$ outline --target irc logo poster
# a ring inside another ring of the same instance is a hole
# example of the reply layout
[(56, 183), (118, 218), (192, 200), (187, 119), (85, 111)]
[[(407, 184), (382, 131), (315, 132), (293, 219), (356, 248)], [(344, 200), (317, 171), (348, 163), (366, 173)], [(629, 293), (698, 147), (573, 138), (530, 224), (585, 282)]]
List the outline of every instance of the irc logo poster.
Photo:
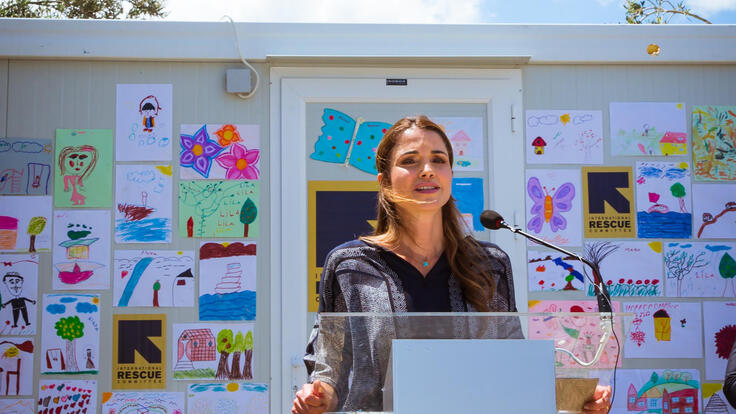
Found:
[(319, 287), (320, 277), (326, 256), (335, 247), (345, 242), (353, 240), (360, 236), (372, 234), (376, 219), (376, 206), (378, 183), (374, 181), (308, 181), (308, 188), (308, 292), (308, 312), (317, 312), (319, 301)]
[(583, 178), (584, 238), (636, 238), (635, 223), (634, 194), (631, 167), (582, 167)]
[(166, 389), (166, 314), (114, 314), (113, 319), (113, 352), (112, 389)]

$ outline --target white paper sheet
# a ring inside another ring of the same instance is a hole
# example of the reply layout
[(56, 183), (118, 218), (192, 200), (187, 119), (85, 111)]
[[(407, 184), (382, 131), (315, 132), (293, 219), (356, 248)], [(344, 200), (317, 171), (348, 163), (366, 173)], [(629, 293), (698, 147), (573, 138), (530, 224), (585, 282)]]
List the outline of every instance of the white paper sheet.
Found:
[(171, 243), (172, 221), (172, 170), (170, 165), (117, 165), (116, 170), (116, 182), (115, 237), (116, 243)]
[(453, 147), (454, 164), (453, 171), (483, 171), (485, 167), (484, 158), (484, 150), (483, 118), (477, 117), (437, 117), (432, 119), (443, 128)]
[(0, 340), (0, 368), (3, 375), (0, 375), (0, 388), (4, 393), (5, 396), (24, 396), (33, 394), (34, 353), (36, 345), (35, 339), (31, 337), (5, 337)]
[(268, 384), (256, 383), (232, 382), (228, 383), (196, 384), (188, 385), (188, 413), (232, 413), (267, 414), (269, 410)]
[(257, 268), (256, 245), (252, 243), (234, 242), (201, 242), (199, 260), (199, 320), (254, 320), (256, 316), (256, 286)]
[(676, 163), (662, 162), (637, 162), (636, 170), (637, 234), (639, 238), (690, 238), (692, 233), (691, 182), (689, 165), (685, 162)]
[[(600, 252), (605, 251), (610, 251), (599, 264), (601, 274), (611, 296), (663, 296), (662, 242), (658, 241), (647, 242), (633, 241), (611, 242), (605, 241), (603, 242), (586, 242), (586, 258), (591, 259), (589, 253), (592, 249)], [(588, 290), (588, 296), (595, 296), (591, 284)]]
[(144, 413), (167, 414), (183, 414), (185, 405), (185, 392), (104, 392), (102, 398), (102, 412), (106, 414), (140, 414)]
[(52, 196), (1, 196), (0, 201), (0, 252), (44, 252), (50, 251), (51, 242)]
[(110, 229), (110, 210), (54, 210), (53, 288), (57, 290), (83, 290), (108, 289), (110, 285), (110, 248), (111, 244)]
[(727, 360), (731, 350), (732, 343), (728, 340), (734, 337), (736, 329), (736, 301), (705, 301), (703, 306), (705, 353), (705, 379), (710, 380), (724, 381)]
[(636, 314), (633, 318), (626, 318), (626, 325), (630, 326), (624, 347), (626, 358), (703, 358), (701, 335), (702, 329), (701, 303), (675, 302), (626, 302), (624, 306), (623, 312)]
[(37, 411), (41, 412), (46, 409), (48, 413), (61, 414), (77, 414), (85, 410), (89, 413), (94, 412), (97, 406), (97, 382), (94, 380), (77, 380), (63, 379), (59, 378), (54, 380), (41, 380), (39, 383), (39, 389)]
[(116, 128), (115, 132), (116, 152), (116, 161), (170, 161), (172, 157), (172, 119), (173, 107), (172, 84), (118, 84), (116, 90)]
[(216, 380), (250, 380), (254, 378), (253, 368), (254, 360), (254, 323), (190, 323), (188, 324), (174, 324), (170, 347), (172, 353), (173, 375), (174, 380), (191, 380), (195, 379)]
[(687, 155), (687, 115), (685, 103), (641, 102), (610, 102), (610, 124), (611, 152), (613, 156), (623, 156), (627, 155), (638, 156)]
[(527, 169), (526, 174), (526, 230), (532, 234), (546, 241), (562, 246), (580, 246), (582, 242), (582, 211), (581, 202), (582, 198), (580, 170), (565, 169), (545, 170), (541, 169)]
[(114, 289), (113, 306), (170, 307), (194, 307), (194, 288), (195, 284), (194, 269), (195, 260), (193, 251), (155, 250), (116, 250), (114, 261), (113, 283)]
[(214, 124), (182, 124), (178, 147), (179, 153), (180, 179), (201, 179), (256, 180), (261, 176), (260, 163), (260, 129), (258, 125)]
[(526, 159), (528, 164), (603, 164), (603, 156), (602, 111), (561, 110), (526, 110)]
[(0, 285), (0, 302), (4, 305), (0, 311), (0, 336), (19, 335), (32, 335), (36, 333), (38, 301), (38, 278), (39, 256), (35, 254), (27, 254), (25, 255), (2, 255), (0, 267), (0, 277), (2, 281)]
[[(696, 369), (673, 369), (630, 369), (618, 370), (616, 377), (616, 393), (610, 413), (615, 414), (626, 414), (646, 412), (654, 412), (661, 413), (665, 404), (671, 409), (678, 408), (680, 413), (699, 413), (703, 403), (700, 398), (700, 372)], [(663, 394), (667, 390), (667, 397)], [(689, 406), (690, 411), (686, 411)]]
[(84, 373), (97, 374), (99, 367), (99, 354), (100, 298), (96, 295), (68, 294), (45, 294), (43, 298), (42, 337), (42, 344), (40, 353), (42, 374), (73, 374)]
[[(552, 251), (548, 251), (528, 250), (527, 258), (528, 273), (528, 289), (531, 291), (550, 291), (585, 292), (586, 281), (582, 263), (576, 258)], [(590, 269), (588, 273), (590, 276)]]
[(666, 295), (672, 297), (736, 297), (736, 243), (722, 243), (691, 242), (687, 243), (665, 243), (664, 260), (666, 280)]
[(693, 200), (693, 236), (697, 238), (709, 239), (732, 238), (736, 237), (736, 184), (700, 184), (692, 186)]

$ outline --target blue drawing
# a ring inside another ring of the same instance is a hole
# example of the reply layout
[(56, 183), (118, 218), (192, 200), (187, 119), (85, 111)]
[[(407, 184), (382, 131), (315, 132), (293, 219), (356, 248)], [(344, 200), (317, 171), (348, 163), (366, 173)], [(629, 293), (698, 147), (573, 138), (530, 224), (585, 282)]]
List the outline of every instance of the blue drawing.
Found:
[(463, 216), (468, 214), (472, 215), (473, 231), (483, 231), (484, 229), (480, 221), (480, 215), (483, 210), (484, 203), (483, 178), (453, 178), (452, 183), (452, 195), (456, 201), (457, 207)]
[(384, 122), (366, 122), (359, 118), (357, 122), (349, 116), (337, 110), (325, 108), (322, 117), (323, 125), (321, 129), (322, 133), (315, 144), (315, 151), (309, 156), (314, 160), (333, 163), (349, 164), (362, 171), (376, 175), (377, 171), (375, 165), (375, 151), (383, 136), (391, 125)]
[(151, 257), (145, 257), (138, 262), (134, 268), (122, 294), (117, 306), (121, 307), (128, 306), (128, 303), (142, 275), (146, 269), (151, 263), (154, 259)]
[(692, 215), (689, 211), (690, 201), (690, 172), (687, 164), (643, 162), (637, 164), (637, 235), (641, 238), (690, 238), (692, 233)]

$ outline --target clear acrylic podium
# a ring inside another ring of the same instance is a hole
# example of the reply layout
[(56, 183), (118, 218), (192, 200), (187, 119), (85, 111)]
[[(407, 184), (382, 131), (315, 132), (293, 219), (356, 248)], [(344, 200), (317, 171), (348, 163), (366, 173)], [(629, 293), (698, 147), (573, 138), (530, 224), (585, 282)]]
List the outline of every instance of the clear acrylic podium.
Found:
[(397, 414), (446, 412), (506, 412), (575, 413), (590, 398), (597, 384), (611, 385), (614, 364), (620, 365), (627, 318), (628, 314), (578, 313), (549, 313), (325, 313), (318, 315), (318, 335), (315, 343), (314, 378), (334, 385), (338, 398), (337, 412), (393, 412)]

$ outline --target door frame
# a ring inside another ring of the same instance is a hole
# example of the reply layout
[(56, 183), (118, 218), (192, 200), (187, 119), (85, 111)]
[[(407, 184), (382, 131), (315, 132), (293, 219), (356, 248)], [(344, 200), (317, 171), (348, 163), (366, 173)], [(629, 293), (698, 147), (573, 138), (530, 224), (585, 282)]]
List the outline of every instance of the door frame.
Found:
[[(506, 216), (507, 222), (524, 225), (517, 220), (524, 217), (524, 162), (522, 116), (522, 86), (521, 69), (378, 68), (307, 67), (273, 67), (270, 71), (270, 198), (271, 215), (270, 272), (270, 396), (272, 413), (288, 412), (296, 390), (303, 380), (302, 356), (306, 345), (307, 321), (307, 159), (310, 153), (305, 141), (306, 119), (306, 104), (311, 103), (408, 103), (471, 103), (486, 104), (488, 124), (484, 127), (491, 142), (486, 146), (489, 165), (484, 181), (492, 207)], [(491, 241), (499, 244), (511, 257), (513, 267), (517, 270), (515, 279), (517, 304), (520, 311), (526, 310), (526, 244), (509, 232), (493, 232)], [(386, 78), (407, 79), (407, 86), (386, 86)]]

